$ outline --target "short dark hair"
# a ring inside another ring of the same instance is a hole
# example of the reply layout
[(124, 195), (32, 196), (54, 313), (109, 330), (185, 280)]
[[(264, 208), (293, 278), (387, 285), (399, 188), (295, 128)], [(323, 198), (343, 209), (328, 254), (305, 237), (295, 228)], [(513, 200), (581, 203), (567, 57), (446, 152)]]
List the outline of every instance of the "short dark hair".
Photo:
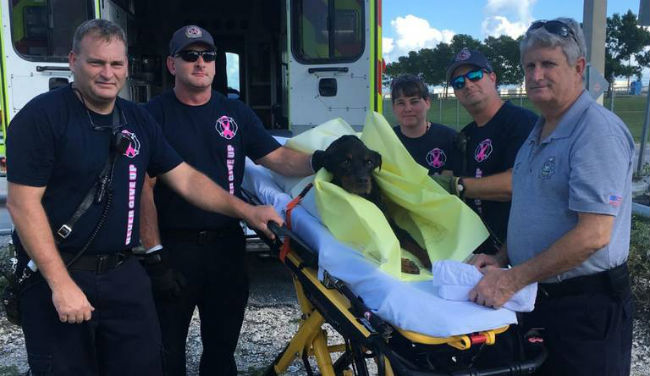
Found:
[(400, 96), (410, 97), (415, 96), (425, 99), (429, 99), (429, 92), (427, 87), (423, 81), (417, 76), (410, 74), (403, 74), (394, 79), (391, 83), (391, 101), (393, 102)]
[(126, 36), (122, 28), (118, 25), (108, 20), (102, 19), (92, 19), (84, 22), (78, 26), (74, 33), (72, 47), (72, 51), (77, 54), (80, 52), (80, 46), (81, 42), (85, 36), (91, 34), (108, 42), (114, 39), (118, 40), (124, 43), (126, 49), (128, 46)]

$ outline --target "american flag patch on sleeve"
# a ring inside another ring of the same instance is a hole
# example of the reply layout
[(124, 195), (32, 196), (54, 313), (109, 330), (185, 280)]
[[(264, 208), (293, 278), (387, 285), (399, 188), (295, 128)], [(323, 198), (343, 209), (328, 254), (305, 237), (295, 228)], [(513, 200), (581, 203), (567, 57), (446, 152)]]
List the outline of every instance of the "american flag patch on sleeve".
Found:
[(622, 197), (621, 196), (612, 194), (608, 196), (608, 204), (612, 206), (613, 207), (619, 207), (622, 201)]

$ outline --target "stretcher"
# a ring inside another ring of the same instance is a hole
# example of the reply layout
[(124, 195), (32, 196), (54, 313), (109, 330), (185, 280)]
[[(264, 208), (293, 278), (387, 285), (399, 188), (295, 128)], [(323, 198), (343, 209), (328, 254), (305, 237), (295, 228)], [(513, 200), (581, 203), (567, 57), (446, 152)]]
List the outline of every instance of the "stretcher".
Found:
[[(245, 196), (250, 202), (274, 206), (279, 213), (283, 213), (290, 227), (268, 224), (278, 240), (268, 244), (280, 253), (281, 258), (291, 272), (302, 315), (298, 331), (265, 372), (267, 376), (282, 374), (297, 359), (302, 359), (308, 375), (314, 375), (309, 358), (315, 361), (320, 375), (370, 375), (369, 364), (380, 375), (422, 376), (451, 375), (529, 375), (543, 363), (546, 354), (541, 337), (532, 333), (526, 334), (519, 359), (481, 369), (481, 356), (489, 346), (494, 346), (516, 321), (514, 312), (481, 307), (469, 302), (441, 301), (431, 294), (429, 281), (404, 282), (396, 280), (380, 271), (356, 252), (337, 242), (323, 225), (301, 204), (288, 211), (297, 201), (281, 189), (270, 172), (248, 160), (243, 185)], [(323, 326), (326, 322), (343, 337), (343, 344), (330, 344)], [(419, 307), (416, 315), (408, 315), (409, 305)], [(304, 206), (313, 205), (305, 201)], [(343, 269), (336, 265), (347, 265)]]

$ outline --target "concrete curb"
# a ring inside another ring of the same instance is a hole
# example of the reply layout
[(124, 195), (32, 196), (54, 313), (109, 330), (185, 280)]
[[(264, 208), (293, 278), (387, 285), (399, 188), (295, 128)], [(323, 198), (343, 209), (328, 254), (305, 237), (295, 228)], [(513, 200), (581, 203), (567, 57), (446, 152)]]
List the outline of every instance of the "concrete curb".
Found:
[(641, 204), (636, 203), (632, 203), (632, 213), (646, 218), (650, 218), (650, 206), (646, 206)]

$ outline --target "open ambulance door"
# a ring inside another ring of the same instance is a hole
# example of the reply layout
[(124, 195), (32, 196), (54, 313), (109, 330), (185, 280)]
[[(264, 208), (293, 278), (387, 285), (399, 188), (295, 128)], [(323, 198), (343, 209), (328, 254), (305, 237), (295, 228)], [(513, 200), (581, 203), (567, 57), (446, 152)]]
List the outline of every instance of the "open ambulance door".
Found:
[(290, 129), (296, 134), (336, 117), (341, 117), (357, 129), (362, 128), (367, 110), (381, 111), (380, 78), (381, 59), (380, 0), (287, 0), (288, 20), (288, 52), (284, 64), (288, 70), (288, 113)]
[[(127, 38), (127, 44), (129, 45), (132, 43), (128, 43), (132, 38), (129, 27), (133, 21), (130, 17), (128, 11), (117, 5), (113, 1), (103, 0), (98, 2), (98, 18), (106, 19), (120, 26), (125, 33)], [(123, 86), (119, 94), (120, 97), (128, 100), (132, 100), (132, 86), (127, 84)], [(126, 2), (126, 4), (133, 4), (133, 2)]]
[(0, 145), (0, 157), (5, 157), (4, 142), (6, 127), (13, 116), (28, 102), (37, 95), (67, 84), (73, 78), (68, 66), (68, 54), (71, 49), (72, 36), (77, 25), (94, 16), (93, 2), (86, 0), (1, 0), (0, 11), (3, 26), (0, 35), (0, 41), (2, 60), (1, 68), (2, 96), (2, 141)]

